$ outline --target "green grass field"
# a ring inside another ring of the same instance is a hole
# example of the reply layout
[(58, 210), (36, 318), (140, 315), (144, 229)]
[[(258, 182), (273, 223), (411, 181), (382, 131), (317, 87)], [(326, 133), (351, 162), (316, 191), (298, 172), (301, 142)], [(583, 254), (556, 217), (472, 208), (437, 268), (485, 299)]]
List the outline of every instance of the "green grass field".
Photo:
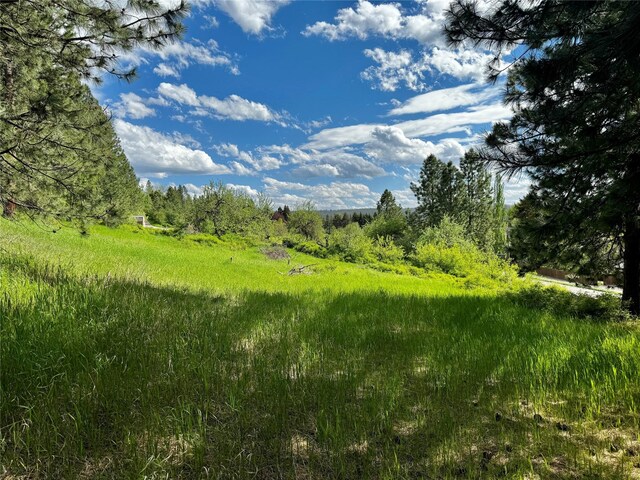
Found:
[[(230, 244), (201, 245), (128, 227), (115, 230), (95, 227), (87, 238), (68, 228), (55, 234), (28, 222), (12, 223), (0, 219), (0, 305), (1, 323), (0, 478), (159, 478), (382, 478), (640, 478), (640, 327), (633, 323), (606, 323), (559, 317), (513, 305), (505, 289), (471, 289), (462, 281), (444, 276), (403, 276), (293, 253), (292, 263), (267, 259), (257, 247), (239, 249)], [(285, 275), (291, 266), (314, 264), (311, 275)]]

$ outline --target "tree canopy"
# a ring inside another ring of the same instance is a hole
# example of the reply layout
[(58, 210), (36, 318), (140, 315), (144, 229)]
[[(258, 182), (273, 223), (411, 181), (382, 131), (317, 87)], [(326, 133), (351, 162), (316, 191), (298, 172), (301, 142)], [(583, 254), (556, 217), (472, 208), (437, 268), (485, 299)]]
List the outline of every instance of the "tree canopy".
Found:
[[(515, 113), (510, 121), (497, 123), (486, 139), (486, 147), (481, 150), (479, 157), (509, 175), (525, 173), (533, 180), (532, 190), (550, 213), (539, 226), (547, 238), (566, 251), (573, 250), (581, 253), (611, 245), (620, 250), (624, 265), (624, 283), (623, 300), (629, 303), (632, 312), (640, 313), (640, 37), (636, 34), (640, 20), (640, 4), (636, 2), (578, 1), (545, 0), (537, 2), (502, 1), (488, 11), (481, 11), (476, 3), (468, 0), (458, 0), (451, 5), (446, 29), (449, 41), (455, 46), (469, 41), (495, 50), (498, 55), (517, 46), (507, 77), (505, 99)], [(498, 66), (489, 64), (490, 76), (496, 77)]]
[(106, 73), (128, 80), (135, 76), (135, 69), (125, 68), (117, 62), (120, 54), (137, 47), (160, 48), (182, 32), (180, 20), (187, 10), (183, 3), (171, 9), (163, 8), (156, 0), (130, 0), (124, 5), (120, 2), (100, 2), (85, 0), (2, 0), (0, 11), (0, 147), (0, 198), (5, 214), (11, 214), (17, 206), (25, 210), (75, 218), (102, 217), (106, 211), (87, 199), (101, 184), (99, 180), (116, 164), (122, 164), (123, 155), (105, 112), (100, 109), (84, 82), (97, 81)]
[(495, 251), (501, 254), (504, 247), (504, 233), (506, 225), (506, 216), (504, 212), (504, 198), (502, 194), (502, 183), (498, 177), (492, 186), (492, 176), (479, 160), (479, 153), (470, 149), (460, 160), (460, 169), (450, 161), (446, 163), (431, 155), (424, 160), (420, 173), (419, 183), (412, 183), (411, 188), (417, 199), (418, 205), (413, 216), (419, 230), (440, 226), (445, 219), (460, 225), (467, 239), (482, 249)]

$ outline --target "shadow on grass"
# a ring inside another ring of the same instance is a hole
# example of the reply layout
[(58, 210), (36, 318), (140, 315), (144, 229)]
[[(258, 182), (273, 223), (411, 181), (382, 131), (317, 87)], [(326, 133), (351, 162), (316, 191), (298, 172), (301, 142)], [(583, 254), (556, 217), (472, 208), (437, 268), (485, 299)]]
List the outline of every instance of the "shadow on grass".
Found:
[[(438, 298), (387, 295), (383, 292), (290, 294), (247, 292), (224, 296), (110, 279), (75, 279), (25, 261), (5, 260), (1, 265), (10, 278), (0, 304), (3, 319), (1, 329), (2, 400), (0, 409), (4, 473), (52, 478), (137, 478), (147, 476), (178, 478), (423, 478), (520, 476), (528, 472), (559, 478), (582, 476), (624, 478), (636, 470), (638, 439), (628, 432), (638, 428), (638, 346), (623, 327), (559, 319), (514, 305), (507, 298), (469, 295)], [(610, 451), (613, 434), (618, 450)]]

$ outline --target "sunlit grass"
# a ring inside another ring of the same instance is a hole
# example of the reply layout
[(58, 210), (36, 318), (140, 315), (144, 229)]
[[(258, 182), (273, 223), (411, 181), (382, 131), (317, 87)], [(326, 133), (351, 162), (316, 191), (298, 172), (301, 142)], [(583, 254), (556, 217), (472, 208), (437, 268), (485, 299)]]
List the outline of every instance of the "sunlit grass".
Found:
[(522, 478), (633, 478), (639, 474), (640, 330), (632, 323), (605, 324), (558, 317), (514, 305), (500, 290), (474, 290), (446, 277), (422, 278), (389, 274), (295, 254), (291, 265), (316, 263), (314, 275), (283, 275), (290, 267), (286, 261), (267, 260), (257, 248), (234, 250), (222, 245), (208, 247), (142, 232), (96, 228), (88, 238), (70, 230), (51, 234), (30, 225), (0, 221), (1, 405), (2, 467), (7, 475), (46, 478)]

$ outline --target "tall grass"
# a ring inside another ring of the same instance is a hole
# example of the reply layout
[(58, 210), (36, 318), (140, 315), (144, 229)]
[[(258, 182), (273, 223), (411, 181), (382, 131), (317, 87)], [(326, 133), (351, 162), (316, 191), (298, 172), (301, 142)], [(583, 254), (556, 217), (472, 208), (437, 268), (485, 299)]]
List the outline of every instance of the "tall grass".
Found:
[(598, 323), (557, 316), (519, 306), (500, 290), (472, 289), (445, 277), (419, 278), (378, 272), (350, 265), (294, 256), (293, 265), (315, 263), (315, 274), (288, 276), (288, 262), (268, 260), (258, 249), (232, 250), (222, 244), (210, 247), (127, 230), (95, 229), (87, 239), (69, 231), (52, 235), (30, 226), (2, 222), (0, 239), (1, 387), (0, 416), (2, 467), (6, 476), (37, 478), (480, 478), (539, 476), (543, 478), (628, 478), (640, 472), (639, 424), (640, 380), (640, 331), (634, 323)]

